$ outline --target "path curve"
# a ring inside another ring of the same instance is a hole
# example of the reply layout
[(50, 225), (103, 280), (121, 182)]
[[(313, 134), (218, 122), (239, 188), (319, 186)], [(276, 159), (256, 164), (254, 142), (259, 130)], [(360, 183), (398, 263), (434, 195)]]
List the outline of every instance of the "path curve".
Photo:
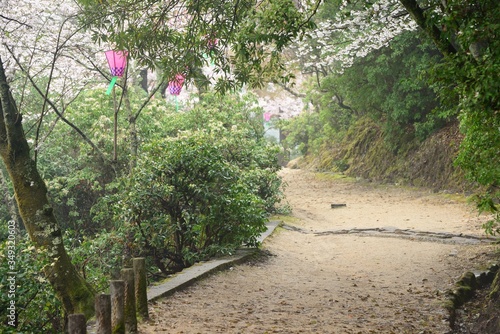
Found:
[[(492, 248), (482, 234), (481, 226), (484, 220), (462, 201), (420, 190), (412, 190), (389, 186), (379, 186), (315, 175), (306, 171), (285, 169), (281, 173), (288, 186), (285, 191), (295, 219), (285, 218), (285, 226), (265, 241), (263, 247), (269, 255), (263, 260), (240, 265), (210, 277), (150, 306), (151, 320), (140, 325), (140, 333), (413, 333), (445, 333), (449, 331), (446, 313), (440, 304), (444, 301), (444, 292), (452, 286), (462, 273), (488, 261)], [(402, 238), (390, 238), (373, 235), (385, 232), (405, 231), (410, 237)], [(467, 242), (441, 242), (456, 237)], [(336, 202), (347, 205), (332, 208)]]

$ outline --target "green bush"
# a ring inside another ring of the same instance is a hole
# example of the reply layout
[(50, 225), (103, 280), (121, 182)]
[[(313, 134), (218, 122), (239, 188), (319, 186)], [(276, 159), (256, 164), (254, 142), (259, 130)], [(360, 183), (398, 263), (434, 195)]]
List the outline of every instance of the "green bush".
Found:
[[(0, 244), (0, 315), (3, 320), (2, 333), (62, 333), (63, 320), (62, 315), (62, 307), (55, 295), (52, 288), (44, 276), (43, 271), (44, 266), (51, 265), (43, 260), (45, 256), (35, 249), (25, 232), (17, 230), (15, 234), (15, 239), (8, 239), (7, 221), (0, 221), (0, 234), (2, 238)], [(8, 325), (10, 312), (9, 307), (13, 299), (15, 303), (15, 327)], [(11, 287), (14, 283), (15, 288)]]
[(266, 218), (281, 199), (281, 180), (276, 173), (280, 167), (277, 159), (279, 148), (266, 142), (263, 135), (261, 116), (262, 110), (253, 108), (251, 103), (234, 96), (217, 99), (206, 95), (199, 105), (189, 111), (170, 115), (168, 123), (162, 125), (165, 136), (157, 136), (143, 146), (137, 165), (131, 174), (115, 181), (115, 193), (104, 197), (94, 209), (98, 223), (113, 222), (110, 233), (123, 236), (122, 253), (128, 256), (147, 256), (164, 273), (170, 273), (191, 265), (195, 262), (215, 255), (231, 253), (242, 244), (255, 246), (257, 236), (264, 231)]
[(167, 272), (184, 268), (199, 260), (221, 253), (230, 252), (243, 243), (255, 245), (257, 235), (264, 231), (266, 214), (265, 201), (258, 193), (264, 189), (261, 178), (266, 176), (253, 171), (247, 172), (231, 160), (239, 153), (232, 145), (237, 143), (227, 137), (227, 131), (213, 125), (209, 130), (187, 131), (174, 138), (167, 138), (156, 141), (148, 145), (131, 178), (122, 180), (120, 192), (115, 196), (110, 197), (108, 202), (113, 209), (115, 222), (119, 224), (119, 228), (128, 231), (129, 244), (131, 253), (152, 256), (160, 270)]

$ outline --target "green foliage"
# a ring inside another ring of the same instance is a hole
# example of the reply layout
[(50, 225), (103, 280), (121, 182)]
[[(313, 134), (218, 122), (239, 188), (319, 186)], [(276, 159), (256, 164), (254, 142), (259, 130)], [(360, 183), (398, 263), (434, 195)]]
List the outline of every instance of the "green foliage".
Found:
[[(11, 187), (10, 180), (5, 177), (8, 175), (6, 170), (4, 169), (4, 165), (0, 161), (0, 191), (4, 193), (0, 196), (0, 221), (7, 221), (12, 218), (11, 217), (5, 197), (8, 196), (10, 197), (12, 193)], [(2, 180), (1, 178), (3, 174), (4, 179), (3, 181), (6, 188), (2, 187)], [(0, 235), (0, 240), (4, 239)]]
[[(304, 155), (316, 152), (318, 142), (324, 139), (322, 136), (322, 129), (324, 125), (317, 113), (301, 113), (300, 115), (290, 120), (280, 122), (279, 126), (281, 130), (286, 136), (285, 142), (288, 147), (296, 149), (302, 155)], [(327, 122), (326, 126), (328, 126)]]
[(427, 82), (426, 73), (440, 58), (435, 49), (412, 32), (406, 32), (394, 39), (389, 46), (373, 52), (367, 56), (359, 59), (342, 73), (330, 73), (320, 80), (319, 85), (310, 90), (309, 98), (316, 107), (317, 113), (303, 114), (281, 128), (288, 134), (287, 142), (292, 146), (298, 146), (302, 154), (317, 152), (319, 148), (336, 141), (340, 142), (348, 129), (361, 117), (370, 117), (381, 125), (387, 143), (392, 150), (396, 151), (414, 139), (423, 140), (436, 129), (442, 126), (451, 118), (449, 114), (432, 113), (437, 106), (436, 96)]
[[(153, 99), (141, 112), (136, 124), (139, 142), (139, 156), (138, 169), (146, 169), (162, 162), (163, 157), (151, 147), (159, 149), (167, 142), (171, 142), (171, 155), (175, 147), (180, 157), (183, 147), (180, 134), (207, 132), (212, 137), (210, 150), (220, 147), (228, 166), (225, 173), (233, 176), (227, 180), (231, 187), (222, 196), (215, 179), (211, 187), (202, 188), (197, 196), (209, 197), (212, 190), (211, 204), (220, 201), (235, 203), (226, 207), (220, 202), (217, 214), (213, 212), (204, 220), (216, 219), (221, 223), (228, 221), (231, 233), (223, 229), (219, 229), (225, 236), (224, 240), (212, 233), (201, 245), (186, 247), (177, 253), (177, 259), (182, 259), (183, 266), (204, 257), (219, 253), (229, 252), (244, 241), (251, 244), (261, 229), (262, 221), (281, 199), (281, 180), (276, 176), (278, 147), (265, 142), (261, 115), (263, 112), (251, 96), (222, 96), (206, 94), (188, 111), (180, 113), (162, 99)], [(84, 277), (99, 290), (106, 289), (108, 278), (117, 276), (117, 271), (131, 255), (148, 255), (151, 251), (138, 241), (148, 240), (161, 251), (148, 259), (151, 266), (156, 259), (156, 266), (161, 267), (164, 257), (156, 236), (149, 234), (143, 239), (137, 226), (130, 223), (131, 216), (126, 212), (113, 214), (106, 205), (113, 199), (122, 204), (127, 198), (134, 203), (136, 194), (130, 183), (132, 179), (139, 184), (146, 184), (144, 180), (139, 178), (140, 172), (133, 173), (137, 178), (129, 178), (128, 137), (125, 111), (119, 112), (118, 161), (113, 172), (71, 129), (61, 122), (50, 128), (51, 134), (45, 140), (38, 155), (40, 169), (47, 181), (52, 204), (65, 232), (65, 244), (76, 266)], [(112, 135), (113, 101), (100, 90), (89, 90), (82, 93), (66, 112), (66, 116), (91, 138), (98, 148), (107, 156), (111, 155), (113, 139)], [(132, 90), (128, 93), (132, 111), (136, 111), (142, 103), (143, 92)], [(226, 166), (204, 159), (206, 164), (214, 163), (211, 168)], [(193, 146), (190, 158), (194, 159), (197, 154)], [(194, 165), (184, 166), (188, 170), (196, 170)], [(185, 216), (194, 208), (184, 208)], [(127, 175), (122, 178), (115, 179), (116, 175)], [(219, 124), (209, 130), (210, 124)], [(42, 127), (42, 133), (49, 130)], [(93, 208), (98, 201), (100, 206)], [(149, 148), (142, 149), (143, 144)], [(153, 160), (155, 164), (147, 165)]]
[[(12, 240), (2, 237), (8, 235), (6, 221), (0, 221), (0, 232), (2, 238), (0, 244), (0, 291), (0, 315), (4, 320), (2, 333), (57, 333), (62, 332), (63, 321), (61, 304), (56, 297), (50, 285), (43, 274), (43, 267), (51, 265), (43, 260), (49, 258), (36, 250), (25, 233), (17, 230), (15, 246), (11, 256), (8, 251), (12, 249)], [(15, 300), (15, 305), (17, 316), (17, 328), (5, 325), (9, 312), (8, 308), (11, 300)], [(15, 278), (15, 288), (12, 297), (10, 286), (14, 281), (8, 279)], [(11, 270), (8, 260), (14, 260), (15, 271)]]
[[(128, 118), (129, 111), (136, 112), (143, 102), (146, 92), (131, 87), (128, 91), (131, 111), (127, 110), (122, 102), (118, 117), (118, 161), (111, 166), (111, 158), (113, 150), (113, 118), (114, 109), (112, 97), (105, 95), (102, 89), (90, 89), (83, 92), (77, 98), (66, 110), (65, 117), (73, 123), (90, 138), (107, 160), (103, 161), (100, 155), (96, 152), (70, 127), (50, 115), (46, 116), (47, 123), (41, 128), (43, 134), (50, 132), (49, 136), (44, 139), (38, 154), (38, 164), (40, 171), (47, 183), (50, 199), (57, 217), (63, 230), (72, 230), (75, 234), (75, 239), (93, 235), (107, 226), (98, 226), (92, 220), (91, 209), (100, 197), (107, 193), (107, 187), (117, 175), (128, 173), (130, 157), (129, 152), (130, 138)], [(143, 110), (137, 122), (138, 139), (162, 136), (163, 123), (168, 122), (168, 114), (173, 108), (162, 99), (155, 99)], [(121, 98), (119, 92), (117, 98)]]
[[(426, 82), (425, 73), (430, 67), (438, 61), (439, 57), (435, 49), (430, 44), (425, 44), (419, 36), (412, 32), (406, 32), (396, 37), (389, 46), (373, 52), (366, 57), (357, 61), (341, 75), (330, 79), (325, 87), (329, 92), (329, 96), (336, 95), (342, 97), (343, 103), (355, 111), (356, 116), (368, 115), (384, 124), (383, 130), (389, 144), (396, 148), (402, 140), (411, 141), (415, 135), (421, 140), (425, 139), (429, 133), (436, 128), (423, 125), (428, 121), (428, 116), (436, 106), (436, 98)], [(338, 105), (332, 112), (338, 111)], [(432, 124), (438, 126), (444, 123)]]
[[(203, 81), (208, 80), (199, 69), (208, 62), (203, 55), (210, 54), (217, 73), (221, 74), (217, 79), (216, 89), (222, 91), (231, 91), (245, 83), (255, 86), (261, 86), (267, 77), (286, 82), (290, 77), (285, 73), (281, 55), (284, 46), (313, 24), (308, 18), (310, 13), (298, 10), (293, 0), (237, 1), (204, 0), (195, 2), (182, 0), (170, 1), (160, 6), (155, 2), (145, 2), (141, 0), (128, 0), (109, 2), (90, 0), (80, 0), (85, 12), (81, 17), (86, 28), (93, 32), (95, 40), (101, 43), (111, 43), (119, 49), (126, 49), (137, 62), (150, 68), (160, 68), (167, 79), (180, 72), (185, 73), (188, 79)], [(308, 8), (315, 8), (313, 1), (307, 1)], [(217, 40), (217, 44), (209, 47), (211, 40)]]
[(498, 213), (498, 200), (500, 196), (498, 189), (500, 185), (500, 101), (499, 97), (500, 85), (498, 78), (500, 71), (500, 42), (498, 38), (500, 27), (498, 20), (500, 16), (500, 2), (493, 0), (487, 0), (471, 4), (466, 2), (454, 0), (448, 2), (448, 14), (441, 21), (451, 31), (457, 32), (454, 41), (459, 50), (455, 55), (447, 57), (441, 65), (435, 69), (434, 79), (436, 89), (448, 110), (458, 110), (461, 130), (465, 134), (456, 163), (463, 169), (470, 180), (486, 187), (486, 191), (477, 197), (478, 210), (493, 213), (496, 217), (485, 226), (487, 233), (495, 233), (500, 225)]
[[(500, 186), (500, 157), (498, 153), (500, 146), (500, 119), (499, 115), (500, 105), (498, 94), (500, 90), (500, 84), (497, 78), (500, 70), (499, 51), (495, 54), (485, 55), (481, 63), (467, 62), (458, 70), (448, 77), (456, 82), (455, 93), (461, 96), (459, 105), (461, 126), (465, 136), (457, 162), (467, 171), (469, 178), (484, 185)], [(459, 59), (448, 60), (455, 64), (463, 62)]]
[(491, 219), (484, 223), (483, 227), (486, 233), (492, 235), (496, 235), (500, 233), (500, 213), (498, 209), (497, 204), (495, 204), (495, 198), (500, 198), (500, 191), (494, 194), (488, 193), (486, 194), (476, 195), (471, 199), (476, 203), (479, 213), (489, 213), (493, 214)]
[(124, 236), (123, 254), (147, 256), (153, 259), (157, 267), (165, 273), (181, 269), (199, 260), (218, 254), (231, 252), (242, 244), (255, 245), (257, 236), (264, 230), (267, 214), (281, 198), (280, 186), (281, 182), (275, 173), (279, 168), (277, 161), (278, 148), (264, 141), (261, 119), (262, 110), (252, 107), (249, 102), (234, 96), (226, 97), (204, 96), (199, 105), (184, 113), (173, 113), (168, 116), (169, 121), (163, 125), (162, 135), (152, 139), (144, 145), (136, 167), (131, 175), (116, 181), (116, 194), (104, 197), (94, 209), (100, 221), (114, 221), (113, 233)]
[[(90, 210), (98, 198), (103, 195), (105, 187), (115, 176), (112, 168), (73, 130), (66, 124), (49, 115), (41, 129), (43, 135), (50, 133), (41, 144), (38, 153), (38, 164), (40, 172), (46, 181), (52, 205), (63, 230), (70, 229), (80, 235), (91, 235), (97, 232), (100, 227), (93, 224)], [(104, 94), (101, 90), (86, 90), (66, 110), (65, 117), (72, 122), (95, 143), (96, 147), (106, 156), (111, 156), (113, 139), (113, 108), (112, 99)], [(115, 168), (118, 172), (125, 169), (128, 158), (124, 144), (126, 124), (124, 117), (119, 117), (119, 160)]]
[(120, 269), (126, 264), (127, 237), (126, 230), (111, 229), (110, 231), (103, 230), (96, 234), (91, 236), (82, 236), (75, 231), (70, 230), (66, 232), (64, 238), (66, 246), (74, 264), (78, 269), (81, 275), (98, 291), (104, 292), (108, 291), (110, 279), (120, 279)]

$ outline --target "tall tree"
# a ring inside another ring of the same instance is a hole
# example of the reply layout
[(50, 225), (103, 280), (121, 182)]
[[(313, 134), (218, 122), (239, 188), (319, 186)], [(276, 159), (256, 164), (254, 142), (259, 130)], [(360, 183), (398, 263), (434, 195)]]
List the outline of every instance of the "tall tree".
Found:
[[(500, 2), (493, 0), (486, 0), (474, 2), (459, 0), (428, 1), (425, 7), (417, 0), (400, 0), (421, 29), (428, 35), (445, 57), (436, 71), (435, 85), (442, 100), (446, 102), (448, 108), (458, 110), (462, 131), (465, 135), (457, 161), (464, 169), (471, 180), (488, 187), (487, 192), (479, 197), (480, 208), (492, 212), (499, 212), (495, 203), (500, 196), (500, 130), (500, 119), (498, 115), (500, 108), (500, 82), (499, 78), (500, 60), (500, 43), (498, 37), (500, 33)], [(487, 225), (487, 231), (494, 232), (492, 227), (499, 228), (500, 218), (497, 214), (496, 222)]]
[(55, 218), (47, 197), (47, 188), (36, 167), (35, 163), (30, 154), (30, 149), (22, 125), (22, 116), (18, 111), (6, 77), (2, 59), (0, 59), (0, 155), (8, 172), (14, 188), (15, 196), (21, 217), (33, 243), (40, 249), (46, 251), (52, 262), (45, 270), (46, 275), (64, 306), (67, 313), (83, 313), (89, 317), (93, 314), (93, 306), (94, 292), (89, 284), (81, 277), (72, 263), (64, 247), (62, 239), (62, 233)]
[[(45, 267), (45, 274), (67, 314), (76, 313), (83, 313), (90, 318), (94, 311), (93, 301), (95, 291), (80, 275), (66, 252), (63, 241), (63, 234), (47, 196), (47, 187), (38, 170), (36, 162), (37, 154), (42, 152), (43, 142), (52, 127), (45, 127), (48, 113), (53, 112), (68, 125), (79, 132), (77, 127), (67, 119), (59, 109), (64, 110), (68, 104), (90, 80), (88, 71), (75, 71), (80, 66), (77, 60), (83, 49), (81, 43), (86, 41), (74, 24), (74, 8), (64, 2), (57, 4), (43, 0), (36, 3), (29, 1), (20, 1), (15, 4), (9, 1), (1, 2), (0, 31), (2, 46), (0, 50), (0, 155), (7, 171), (13, 188), (19, 213), (31, 240), (50, 265)], [(27, 141), (29, 130), (32, 141)], [(88, 143), (93, 143), (81, 133)], [(40, 99), (35, 98), (36, 93), (40, 95)], [(14, 94), (20, 98), (15, 100)]]

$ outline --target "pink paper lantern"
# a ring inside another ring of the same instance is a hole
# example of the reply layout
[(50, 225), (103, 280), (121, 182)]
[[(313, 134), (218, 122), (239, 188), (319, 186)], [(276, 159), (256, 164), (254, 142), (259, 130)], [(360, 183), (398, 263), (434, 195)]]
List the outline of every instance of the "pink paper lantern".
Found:
[(116, 51), (110, 50), (105, 52), (106, 57), (108, 62), (111, 73), (112, 76), (117, 77), (122, 77), (125, 71), (125, 69), (127, 62), (128, 51)]
[(214, 35), (210, 35), (208, 34), (203, 37), (203, 38), (206, 43), (207, 51), (210, 52), (214, 50), (217, 46), (219, 41), (219, 39), (215, 38)]
[(270, 121), (272, 114), (269, 112), (265, 112), (263, 115), (265, 122), (266, 122)]
[(207, 42), (207, 47), (209, 51), (213, 51), (216, 47), (218, 43), (218, 39), (209, 39)]
[(168, 87), (169, 93), (176, 96), (179, 95), (182, 89), (185, 79), (184, 75), (180, 74), (177, 74), (173, 80), (169, 81)]
[(127, 61), (128, 51), (116, 51), (110, 50), (105, 52), (109, 67), (111, 72), (112, 78), (105, 95), (110, 95), (114, 87), (118, 77), (122, 77), (125, 71)]

